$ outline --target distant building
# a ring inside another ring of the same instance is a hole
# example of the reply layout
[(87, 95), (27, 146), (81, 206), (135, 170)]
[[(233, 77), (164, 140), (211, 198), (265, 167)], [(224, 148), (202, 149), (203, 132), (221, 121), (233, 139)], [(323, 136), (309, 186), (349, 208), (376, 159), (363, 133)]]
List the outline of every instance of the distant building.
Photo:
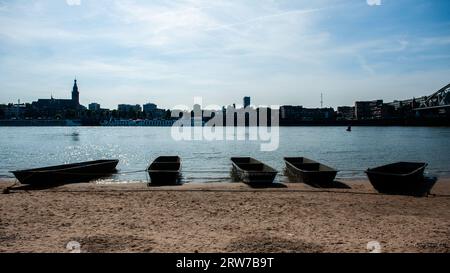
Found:
[(136, 105), (120, 104), (118, 106), (118, 111), (121, 112), (141, 112), (142, 110), (141, 106), (137, 104)]
[(72, 91), (72, 102), (74, 105), (74, 106), (78, 107), (79, 105), (79, 94), (80, 96), (78, 89), (77, 82), (76, 78), (74, 81), (74, 85)]
[(301, 120), (303, 111), (303, 106), (281, 106), (280, 109), (280, 115), (281, 119), (288, 120)]
[(158, 109), (157, 105), (152, 103), (148, 103), (144, 105), (143, 106), (143, 110), (144, 114), (147, 119), (160, 119), (164, 117), (166, 113), (167, 112), (163, 109)]
[(388, 107), (383, 102), (383, 100), (376, 100), (372, 101), (359, 101), (355, 102), (355, 118), (358, 120), (379, 120), (385, 118), (387, 115), (387, 111)]
[(143, 111), (145, 112), (149, 112), (153, 111), (157, 109), (157, 105), (152, 103), (146, 103), (148, 104), (144, 104), (143, 107)]
[(421, 96), (423, 97), (409, 99), (405, 100), (394, 100), (393, 102), (387, 103), (387, 105), (392, 106), (396, 111), (401, 110), (405, 110), (407, 111), (417, 108), (427, 100), (427, 97), (425, 96)]
[(8, 106), (4, 104), (0, 104), (0, 119), (6, 118), (5, 117), (5, 115), (8, 108)]
[(77, 110), (83, 108), (79, 103), (79, 97), (80, 95), (77, 84), (77, 80), (75, 78), (74, 82), (74, 86), (73, 86), (71, 99), (55, 99), (52, 97), (49, 99), (38, 99), (38, 101), (32, 102), (32, 107), (38, 111), (43, 111), (52, 113), (65, 111), (66, 110)]
[(101, 109), (101, 105), (97, 103), (91, 103), (90, 105), (89, 103), (88, 109), (91, 111), (99, 111)]
[(9, 119), (18, 119), (23, 118), (25, 113), (27, 109), (27, 104), (21, 103), (20, 104), (20, 101), (16, 104), (11, 103), (4, 107), (3, 110), (4, 118)]
[(344, 120), (351, 120), (355, 119), (355, 107), (349, 106), (341, 106), (337, 108), (337, 115), (339, 119)]
[(303, 120), (306, 121), (329, 121), (334, 119), (334, 109), (332, 108), (316, 108), (310, 109), (308, 108), (304, 108), (303, 116)]
[(304, 122), (313, 122), (330, 121), (334, 119), (334, 108), (305, 108), (301, 106), (291, 106), (280, 106), (280, 116), (281, 120), (289, 124), (292, 124)]
[(251, 97), (244, 97), (243, 100), (243, 104), (244, 108), (246, 108), (250, 106), (251, 104)]

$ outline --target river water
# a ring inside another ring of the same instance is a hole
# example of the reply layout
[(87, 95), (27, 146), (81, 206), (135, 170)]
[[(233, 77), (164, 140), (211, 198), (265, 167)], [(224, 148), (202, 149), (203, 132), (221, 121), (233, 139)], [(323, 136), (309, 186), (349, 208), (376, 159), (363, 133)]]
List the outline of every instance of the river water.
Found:
[(397, 161), (417, 161), (429, 163), (428, 173), (439, 176), (448, 176), (450, 168), (450, 128), (406, 127), (354, 127), (352, 132), (347, 132), (345, 127), (279, 127), (278, 147), (272, 151), (261, 151), (261, 141), (249, 140), (175, 140), (170, 127), (165, 127), (0, 127), (0, 177), (13, 177), (8, 171), (98, 159), (116, 158), (120, 160), (118, 167), (119, 172), (105, 182), (147, 181), (147, 173), (143, 172), (151, 161), (160, 155), (180, 155), (183, 161), (183, 182), (213, 182), (230, 181), (229, 171), (231, 167), (230, 156), (252, 156), (270, 165), (280, 171), (277, 181), (284, 181), (283, 170), (283, 156), (303, 156), (311, 158), (341, 170), (337, 177), (344, 178), (356, 178), (365, 177), (364, 169)]

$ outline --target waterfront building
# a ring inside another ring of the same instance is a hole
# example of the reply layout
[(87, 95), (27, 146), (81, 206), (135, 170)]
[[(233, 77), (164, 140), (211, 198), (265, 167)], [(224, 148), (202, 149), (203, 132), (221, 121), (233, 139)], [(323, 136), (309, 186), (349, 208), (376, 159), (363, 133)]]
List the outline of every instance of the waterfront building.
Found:
[(119, 104), (118, 106), (118, 110), (116, 114), (113, 113), (113, 117), (123, 119), (143, 119), (144, 117), (141, 106), (137, 104), (135, 105), (123, 104)]
[(29, 116), (34, 118), (55, 119), (75, 119), (79, 117), (81, 112), (86, 109), (84, 106), (80, 105), (79, 100), (80, 95), (76, 79), (75, 78), (71, 95), (71, 99), (57, 99), (53, 98), (53, 96), (49, 99), (39, 99), (31, 104), (30, 109), (27, 110)]
[(149, 112), (153, 111), (157, 109), (157, 105), (153, 103), (146, 103), (148, 104), (144, 104), (143, 107), (143, 111), (145, 112)]
[(101, 109), (101, 105), (97, 103), (91, 103), (90, 105), (89, 103), (88, 109), (91, 111), (99, 111)]
[(79, 94), (80, 96), (77, 84), (77, 79), (74, 80), (74, 85), (72, 89), (72, 102), (74, 106), (78, 108), (79, 104), (80, 106), (79, 99)]
[(334, 109), (332, 108), (304, 108), (303, 115), (303, 120), (306, 121), (330, 121), (334, 119)]
[(118, 111), (121, 112), (141, 112), (142, 110), (141, 106), (138, 104), (134, 105), (124, 104), (119, 104), (118, 107)]
[(166, 111), (167, 110), (162, 109), (158, 109), (157, 105), (152, 103), (148, 103), (143, 105), (143, 110), (144, 114), (147, 119), (160, 119), (164, 117), (165, 117)]
[(5, 114), (8, 107), (8, 106), (4, 104), (0, 104), (0, 119), (1, 119), (5, 118)]
[(294, 106), (286, 105), (280, 107), (280, 117), (281, 121), (284, 121), (289, 124), (295, 124), (303, 122), (315, 122), (330, 121), (334, 120), (335, 116), (334, 109), (332, 108), (305, 108), (302, 106)]
[(355, 102), (355, 118), (358, 120), (380, 120), (386, 117), (387, 117), (388, 111), (388, 107), (383, 102), (383, 100), (375, 100), (371, 101), (359, 101)]
[(71, 99), (54, 99), (53, 96), (49, 99), (39, 99), (32, 103), (32, 107), (36, 109), (39, 112), (46, 112), (49, 114), (54, 114), (58, 112), (69, 110), (79, 110), (85, 108), (79, 104), (79, 99), (80, 93), (77, 85), (77, 81), (75, 78), (71, 95)]
[(285, 105), (287, 106), (281, 106), (280, 109), (280, 116), (282, 120), (301, 120), (302, 116), (303, 108), (303, 106), (291, 106)]
[(9, 119), (20, 119), (25, 117), (26, 112), (29, 108), (30, 104), (20, 103), (20, 100), (19, 102), (15, 104), (11, 103), (6, 106), (2, 109), (4, 117), (4, 118)]
[(387, 105), (392, 107), (397, 111), (401, 111), (403, 112), (408, 111), (412, 111), (412, 109), (420, 107), (427, 99), (429, 97), (425, 96), (420, 97), (404, 100), (394, 100), (393, 102), (387, 103)]
[(243, 107), (246, 108), (250, 106), (251, 104), (251, 97), (246, 96), (246, 97), (243, 98)]
[(147, 119), (159, 119), (164, 118), (166, 114), (166, 110), (162, 109), (159, 109), (157, 104), (152, 103), (146, 103), (148, 104), (144, 104), (144, 114)]
[(338, 119), (343, 120), (353, 120), (355, 117), (355, 107), (349, 106), (341, 106), (337, 108), (337, 115)]

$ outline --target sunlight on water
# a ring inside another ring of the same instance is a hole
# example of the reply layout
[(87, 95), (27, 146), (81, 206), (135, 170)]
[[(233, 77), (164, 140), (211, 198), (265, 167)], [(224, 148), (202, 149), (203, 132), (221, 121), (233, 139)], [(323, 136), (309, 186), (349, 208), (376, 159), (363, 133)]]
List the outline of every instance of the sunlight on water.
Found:
[[(279, 181), (283, 181), (284, 156), (306, 156), (342, 170), (337, 177), (352, 178), (364, 177), (364, 169), (396, 161), (424, 161), (430, 164), (428, 171), (433, 174), (442, 175), (450, 175), (441, 171), (450, 171), (450, 128), (379, 127), (355, 127), (352, 133), (346, 132), (344, 127), (302, 127), (280, 128), (280, 148), (273, 152), (260, 152), (260, 142), (250, 141), (174, 141), (171, 137), (170, 128), (156, 127), (127, 127), (123, 128), (97, 127), (52, 127), (48, 128), (30, 127), (25, 128), (15, 127), (0, 127), (0, 176), (13, 177), (8, 171), (98, 159), (115, 158), (121, 160), (118, 166), (119, 172), (128, 172), (145, 170), (149, 163), (159, 155), (180, 155), (183, 161), (183, 177), (186, 182), (207, 182), (230, 181), (229, 174), (231, 166), (229, 159), (233, 156), (252, 156), (280, 170)], [(131, 181), (147, 181), (147, 173), (142, 172), (122, 175), (118, 174), (104, 182)]]

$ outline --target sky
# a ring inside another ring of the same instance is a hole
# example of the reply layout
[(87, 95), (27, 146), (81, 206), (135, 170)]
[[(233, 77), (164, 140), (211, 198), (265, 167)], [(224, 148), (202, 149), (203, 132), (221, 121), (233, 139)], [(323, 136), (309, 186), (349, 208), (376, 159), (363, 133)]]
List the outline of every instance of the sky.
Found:
[(389, 101), (431, 94), (450, 82), (450, 0), (317, 0), (313, 1), (293, 0), (187, 0), (183, 1), (167, 0), (0, 0), (0, 103), (34, 101), (40, 98), (69, 98), (74, 78), (78, 79), (81, 104), (96, 102), (107, 108), (115, 109), (119, 103), (140, 104), (152, 102), (163, 108), (171, 108), (177, 105), (193, 105), (195, 97), (202, 97), (204, 106), (212, 104), (218, 105), (241, 104), (243, 96), (251, 96), (253, 105), (302, 105), (306, 107), (320, 107), (320, 94), (324, 96), (324, 106), (353, 105), (356, 100), (382, 99)]

